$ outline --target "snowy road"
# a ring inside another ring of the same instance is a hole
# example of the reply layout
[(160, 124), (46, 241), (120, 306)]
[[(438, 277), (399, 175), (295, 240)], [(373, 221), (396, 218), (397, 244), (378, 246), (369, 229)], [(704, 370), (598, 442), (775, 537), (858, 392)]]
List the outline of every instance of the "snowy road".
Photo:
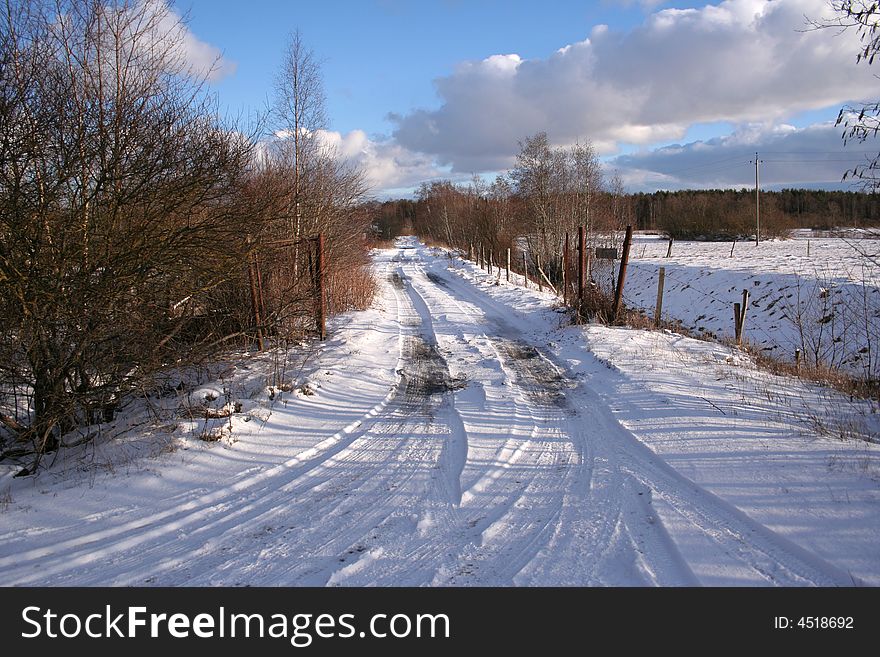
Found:
[[(693, 568), (692, 557), (713, 565), (713, 583), (757, 585), (853, 585), (851, 574), (787, 539), (677, 471), (621, 425), (599, 389), (550, 350), (532, 316), (518, 312), (452, 269), (447, 260), (410, 239), (378, 255), (384, 313), (375, 313), (367, 330), (376, 338), (361, 345), (392, 379), (371, 381), (352, 359), (349, 373), (343, 363), (313, 399), (292, 403), (289, 415), (277, 412), (275, 435), (295, 434), (293, 417), (300, 406), (336, 403), (345, 413), (324, 420), (311, 443), (299, 441), (297, 450), (254, 463), (252, 440), (227, 451), (242, 450), (240, 460), (226, 459), (215, 480), (201, 472), (196, 487), (186, 485), (187, 467), (177, 464), (164, 474), (171, 496), (156, 493), (156, 477), (134, 474), (123, 485), (133, 494), (115, 497), (111, 483), (103, 492), (103, 509), (67, 502), (58, 519), (42, 508), (28, 510), (26, 497), (9, 510), (0, 540), (0, 584), (301, 585), (693, 585), (705, 583)], [(88, 499), (89, 489), (75, 494)]]

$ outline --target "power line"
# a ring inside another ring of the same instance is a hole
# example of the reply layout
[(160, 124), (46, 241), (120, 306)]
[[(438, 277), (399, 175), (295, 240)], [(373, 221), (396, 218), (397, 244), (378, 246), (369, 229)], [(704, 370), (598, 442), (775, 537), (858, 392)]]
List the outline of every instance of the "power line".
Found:
[[(664, 175), (674, 175), (691, 171), (698, 170), (705, 172), (732, 169), (745, 162), (745, 155), (737, 155), (667, 171), (658, 170), (657, 173)], [(762, 162), (785, 163), (820, 163), (824, 162), (835, 163), (845, 163), (854, 161), (855, 157), (850, 157), (843, 159), (836, 158), (832, 159), (824, 158), (812, 160), (808, 159), (799, 160), (793, 159), (782, 159), (762, 160)], [(804, 150), (800, 151), (764, 151), (768, 155), (846, 155), (840, 151), (821, 151)], [(857, 155), (876, 154), (878, 151), (847, 151), (847, 154)], [(747, 161), (753, 164), (753, 159)]]
[(856, 161), (860, 161), (855, 158), (849, 158), (847, 159), (826, 159), (804, 160), (763, 160), (764, 162), (773, 163), (796, 164), (810, 164), (833, 163), (850, 163)]
[(665, 172), (667, 175), (679, 173), (695, 169), (703, 169), (735, 160), (743, 161), (743, 155), (737, 155), (706, 163), (700, 164)]
[[(765, 151), (766, 154), (778, 155), (787, 154), (794, 154), (798, 155), (805, 154), (814, 154), (837, 155), (845, 154), (841, 150), (833, 151), (803, 150), (798, 151)], [(869, 150), (861, 151), (847, 150), (846, 153), (861, 154), (872, 154), (878, 152), (875, 150)]]

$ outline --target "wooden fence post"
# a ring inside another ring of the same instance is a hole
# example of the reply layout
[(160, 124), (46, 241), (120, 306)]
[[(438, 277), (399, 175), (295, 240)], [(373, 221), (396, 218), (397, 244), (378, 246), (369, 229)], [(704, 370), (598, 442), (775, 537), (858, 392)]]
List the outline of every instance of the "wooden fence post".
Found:
[(537, 277), (538, 287), (539, 291), (543, 291), (543, 286), (541, 276), (541, 262), (540, 255), (536, 254), (536, 264), (537, 274), (536, 279)]
[(258, 302), (259, 302), (258, 306), (260, 310), (260, 316), (264, 321), (267, 317), (267, 314), (264, 297), (263, 288), (263, 284), (260, 264), (257, 252), (254, 252), (254, 262), (256, 277)]
[(523, 265), (524, 279), (524, 285), (527, 290), (529, 285), (527, 261), (526, 253), (524, 251), (522, 254)]
[(316, 306), (317, 313), (316, 322), (320, 340), (322, 341), (326, 339), (326, 314), (325, 271), (324, 234), (319, 233), (317, 239), (316, 269), (317, 295), (318, 296)]
[(668, 250), (667, 248), (666, 258), (667, 258), (671, 257), (672, 253), (673, 242), (673, 238), (670, 237), (668, 244)]
[(632, 225), (627, 225), (626, 232), (623, 246), (623, 250), (617, 284), (615, 291), (611, 322), (616, 322), (621, 304), (624, 285), (632, 237)]
[(586, 249), (585, 230), (585, 226), (578, 226), (578, 302), (582, 303), (583, 301), (585, 285)]
[[(587, 287), (592, 279), (593, 257), (593, 252), (591, 246), (590, 248), (589, 239), (585, 240), (586, 252), (585, 284)], [(587, 232), (587, 238), (589, 238), (589, 232)]]
[(260, 314), (259, 303), (256, 284), (253, 261), (253, 257), (248, 257), (248, 272), (252, 310), (252, 315), (254, 320), (256, 332), (258, 351), (264, 351), (264, 343), (261, 326), (262, 322)]
[(507, 247), (506, 254), (506, 279), (508, 283), (510, 281), (511, 259), (511, 249)]
[(744, 288), (742, 295), (742, 304), (738, 302), (734, 304), (735, 334), (735, 338), (737, 345), (741, 346), (744, 335), (744, 328), (749, 302), (749, 291)]
[(735, 301), (734, 306), (735, 334), (735, 340), (737, 345), (741, 345), (741, 304)]
[(654, 318), (655, 327), (659, 328), (662, 320), (662, 308), (665, 280), (665, 267), (659, 267), (659, 273), (658, 284)]
[(569, 234), (566, 230), (565, 236), (563, 256), (563, 269), (562, 274), (563, 296), (563, 301), (564, 305), (568, 305), (569, 299), (569, 274), (570, 262), (569, 251), (570, 247), (569, 240)]
[[(247, 269), (251, 302), (252, 317), (255, 326), (258, 350), (263, 352), (264, 348), (264, 344), (262, 332), (262, 320), (260, 312), (259, 298), (257, 290), (256, 279), (256, 275), (254, 270), (255, 254), (249, 252), (247, 260)], [(250, 248), (251, 242), (251, 238), (248, 234), (246, 237), (246, 243)]]

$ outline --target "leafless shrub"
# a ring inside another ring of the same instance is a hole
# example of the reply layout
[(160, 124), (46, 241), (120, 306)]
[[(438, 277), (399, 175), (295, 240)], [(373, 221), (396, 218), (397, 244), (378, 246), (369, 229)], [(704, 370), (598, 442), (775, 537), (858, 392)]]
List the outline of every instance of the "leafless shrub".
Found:
[(164, 3), (129, 0), (96, 1), (36, 0), (24, 3), (6, 0), (0, 18), (0, 259), (0, 378), (10, 387), (27, 396), (28, 430), (18, 438), (31, 444), (38, 455), (55, 448), (64, 432), (118, 401), (128, 390), (163, 366), (204, 353), (223, 338), (231, 325), (224, 288), (238, 277), (245, 247), (240, 228), (248, 210), (240, 203), (252, 156), (253, 142), (223, 122), (202, 88), (206, 73), (191, 70), (182, 53), (183, 26)]
[(267, 142), (254, 177), (254, 194), (270, 196), (259, 221), (250, 223), (256, 257), (254, 265), (262, 331), (281, 341), (298, 338), (314, 330), (317, 261), (316, 236), (323, 234), (328, 310), (332, 313), (368, 305), (371, 299), (368, 283), (362, 280), (371, 276), (366, 266), (370, 217), (359, 210), (366, 191), (362, 172), (346, 163), (324, 137), (325, 117), (320, 62), (297, 31), (291, 37), (275, 84), (276, 92), (272, 115), (272, 135)]
[(861, 379), (870, 385), (880, 378), (880, 300), (865, 263), (859, 276), (834, 277), (822, 272), (814, 279), (798, 279), (793, 287), (793, 296), (783, 300), (782, 308), (785, 317), (796, 329), (804, 365), (818, 370), (827, 369), (845, 371), (847, 376)]

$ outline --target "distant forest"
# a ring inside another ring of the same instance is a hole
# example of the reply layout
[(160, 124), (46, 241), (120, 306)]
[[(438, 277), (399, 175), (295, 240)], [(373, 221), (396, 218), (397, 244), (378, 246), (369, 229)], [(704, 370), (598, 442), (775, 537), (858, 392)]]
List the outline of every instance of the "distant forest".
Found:
[[(629, 195), (626, 200), (632, 207), (634, 226), (644, 230), (657, 230), (676, 238), (746, 237), (755, 233), (755, 190), (736, 190), (692, 190)], [(779, 191), (760, 191), (760, 211), (763, 235), (782, 237), (787, 230), (798, 228), (828, 230), (838, 227), (880, 227), (880, 196), (874, 193), (796, 189), (786, 189)]]
[[(594, 212), (599, 214), (614, 206), (617, 221), (611, 222), (613, 228), (618, 228), (622, 220), (637, 229), (654, 231), (679, 239), (727, 239), (752, 237), (755, 231), (755, 193), (753, 189), (734, 190), (689, 190), (615, 195), (607, 192), (598, 192)], [(880, 195), (864, 192), (793, 189), (762, 191), (760, 195), (761, 232), (763, 237), (784, 237), (788, 230), (799, 228), (826, 230), (842, 227), (861, 227), (880, 228)], [(417, 200), (401, 199), (372, 204), (373, 227), (379, 239), (389, 239), (399, 234), (412, 231), (429, 236), (437, 232), (438, 214), (431, 211), (437, 195), (423, 190)], [(504, 214), (509, 217), (508, 227), (518, 234), (529, 226), (529, 203), (515, 192), (501, 199), (497, 194), (481, 194), (470, 185), (458, 186), (442, 181), (426, 189), (442, 187), (445, 199), (444, 218), (456, 214), (479, 199), (483, 214), (494, 205), (504, 203)]]

